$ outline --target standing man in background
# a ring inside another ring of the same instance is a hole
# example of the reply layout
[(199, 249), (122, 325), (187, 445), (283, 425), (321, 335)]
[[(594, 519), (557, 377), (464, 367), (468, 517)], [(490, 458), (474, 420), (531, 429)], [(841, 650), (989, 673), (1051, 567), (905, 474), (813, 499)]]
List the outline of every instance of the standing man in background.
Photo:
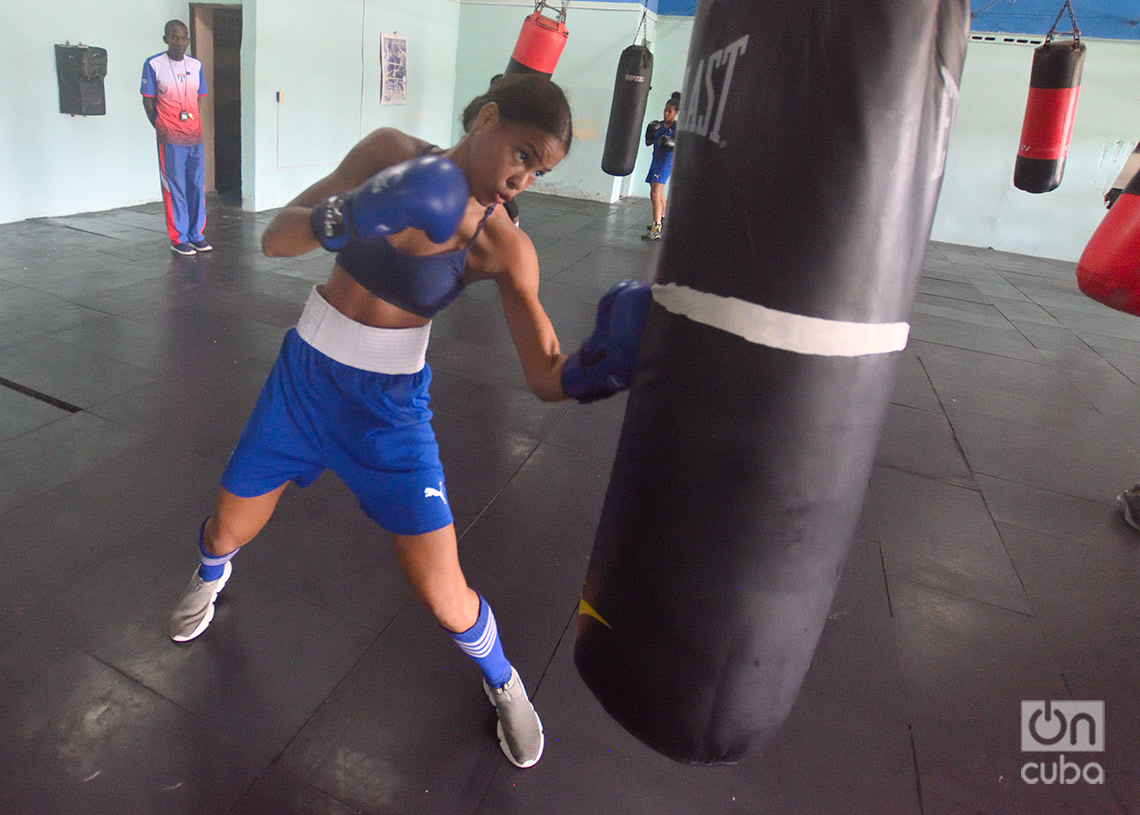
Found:
[(206, 220), (204, 147), (197, 99), (208, 93), (200, 61), (185, 54), (189, 41), (188, 27), (180, 20), (171, 20), (165, 24), (163, 40), (169, 49), (145, 60), (143, 67), (141, 89), (143, 105), (149, 120), (156, 131), (161, 184), (167, 225), (173, 251), (183, 256), (212, 250), (203, 233)]

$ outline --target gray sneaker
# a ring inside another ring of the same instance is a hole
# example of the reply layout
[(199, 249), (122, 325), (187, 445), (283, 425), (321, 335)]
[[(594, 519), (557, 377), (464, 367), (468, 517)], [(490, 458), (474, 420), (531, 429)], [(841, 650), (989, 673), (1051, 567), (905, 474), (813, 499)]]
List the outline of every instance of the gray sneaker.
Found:
[(203, 633), (213, 619), (215, 611), (214, 605), (217, 597), (232, 574), (231, 562), (226, 561), (222, 576), (216, 580), (207, 582), (201, 578), (196, 567), (192, 579), (172, 612), (169, 631), (171, 639), (178, 642), (190, 641)]
[(1140, 532), (1140, 485), (1137, 485), (1121, 493), (1117, 498), (1118, 503), (1122, 506), (1124, 518), (1129, 525)]
[(490, 688), (484, 680), (483, 687), (489, 699), (496, 709), (499, 720), (497, 730), (501, 748), (511, 763), (520, 768), (529, 768), (538, 762), (543, 752), (544, 740), (542, 724), (529, 699), (517, 670), (512, 667), (511, 679), (501, 688)]

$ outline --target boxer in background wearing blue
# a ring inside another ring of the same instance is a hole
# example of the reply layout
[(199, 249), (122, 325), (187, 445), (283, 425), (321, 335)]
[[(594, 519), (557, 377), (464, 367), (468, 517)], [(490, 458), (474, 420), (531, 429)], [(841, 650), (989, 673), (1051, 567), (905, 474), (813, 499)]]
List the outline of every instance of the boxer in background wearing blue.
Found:
[(647, 127), (645, 135), (645, 144), (654, 146), (651, 166), (645, 181), (650, 184), (650, 194), (653, 213), (653, 222), (641, 238), (649, 240), (660, 240), (666, 207), (665, 185), (670, 178), (672, 166), (676, 132), (676, 122), (681, 96), (680, 92), (674, 92), (666, 103), (663, 114), (663, 121), (652, 120)]
[(483, 671), (485, 690), (499, 717), (499, 742), (508, 759), (518, 767), (534, 766), (544, 749), (542, 726), (516, 670), (505, 657), (490, 604), (468, 586), (458, 560), (456, 536), (428, 406), (431, 371), (424, 361), (432, 317), (472, 283), (489, 280), (497, 283), (507, 324), (530, 388), (542, 401), (601, 399), (629, 386), (650, 299), (649, 286), (627, 280), (614, 286), (599, 302), (596, 330), (577, 353), (565, 357), (538, 297), (539, 267), (534, 245), (501, 208), (564, 158), (573, 139), (570, 109), (560, 88), (543, 76), (530, 74), (505, 77), (468, 105), (463, 115), (464, 137), (447, 151), (388, 127), (371, 133), (351, 150), (332, 174), (312, 185), (278, 213), (262, 236), (267, 256), (296, 256), (321, 246), (337, 254), (328, 282), (314, 287), (297, 326), (286, 334), (281, 352), (223, 474), (213, 513), (203, 522), (199, 537), (199, 565), (170, 617), (170, 637), (180, 643), (200, 636), (214, 617), (214, 601), (232, 574), (231, 557), (264, 527), (289, 481), (305, 487), (328, 467), (352, 490), (364, 512), (392, 534), (398, 560), (411, 591)]
[(188, 28), (180, 20), (169, 20), (165, 26), (163, 39), (169, 49), (147, 59), (143, 67), (141, 89), (144, 110), (156, 133), (162, 192), (171, 250), (183, 256), (212, 250), (203, 233), (206, 221), (205, 189), (205, 158), (198, 99), (208, 93), (201, 62), (185, 54), (189, 41)]

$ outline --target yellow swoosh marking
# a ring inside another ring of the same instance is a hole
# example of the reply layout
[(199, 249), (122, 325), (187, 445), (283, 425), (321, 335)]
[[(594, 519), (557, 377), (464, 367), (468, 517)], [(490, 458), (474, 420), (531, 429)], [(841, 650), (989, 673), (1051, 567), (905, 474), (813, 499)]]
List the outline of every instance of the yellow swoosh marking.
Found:
[(581, 615), (585, 615), (594, 618), (612, 630), (612, 626), (586, 601), (580, 598), (578, 609), (578, 613)]

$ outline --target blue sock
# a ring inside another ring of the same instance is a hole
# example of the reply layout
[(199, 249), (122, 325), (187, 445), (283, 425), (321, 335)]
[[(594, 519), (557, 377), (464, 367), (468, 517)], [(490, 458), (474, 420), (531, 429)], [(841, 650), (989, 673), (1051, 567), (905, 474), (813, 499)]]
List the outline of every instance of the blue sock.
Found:
[(493, 688), (501, 687), (511, 680), (512, 668), (505, 656), (499, 639), (494, 615), (487, 601), (481, 595), (478, 619), (471, 628), (461, 633), (451, 633), (452, 637), (463, 651), (474, 660), (484, 674), (488, 685)]
[(209, 517), (203, 522), (200, 528), (198, 544), (200, 555), (201, 564), (198, 571), (199, 576), (205, 581), (210, 582), (219, 579), (224, 573), (225, 564), (236, 554), (237, 550), (222, 556), (215, 556), (206, 550), (203, 543), (204, 529)]

